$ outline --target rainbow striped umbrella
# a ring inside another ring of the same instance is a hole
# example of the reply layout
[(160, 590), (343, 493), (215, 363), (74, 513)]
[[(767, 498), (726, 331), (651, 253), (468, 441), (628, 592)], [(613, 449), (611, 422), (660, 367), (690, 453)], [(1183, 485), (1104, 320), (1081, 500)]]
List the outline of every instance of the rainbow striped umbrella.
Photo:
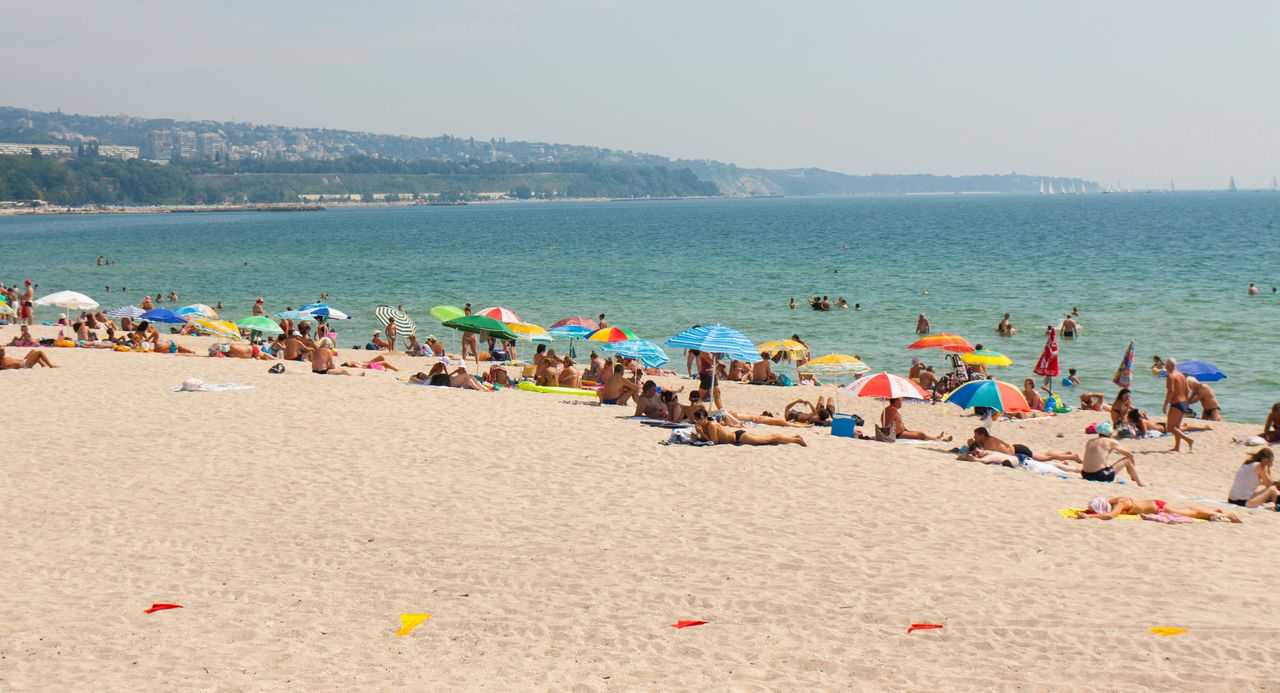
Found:
[(946, 395), (942, 400), (964, 408), (985, 407), (1006, 413), (1031, 412), (1028, 402), (1020, 390), (1011, 384), (994, 380), (969, 381)]
[(1117, 370), (1113, 379), (1113, 383), (1118, 387), (1123, 388), (1129, 388), (1132, 384), (1132, 374), (1135, 355), (1135, 343), (1132, 338), (1122, 358), (1120, 366)]
[(931, 349), (935, 348), (954, 353), (969, 353), (975, 351), (974, 347), (965, 339), (958, 335), (946, 333), (926, 336), (911, 344), (907, 348), (913, 350)]
[(605, 328), (599, 329), (591, 333), (584, 338), (588, 341), (603, 342), (618, 342), (636, 339), (635, 335), (629, 331), (621, 328), (611, 326)]
[(495, 306), (479, 312), (478, 315), (489, 317), (504, 323), (523, 323), (524, 321), (512, 310), (499, 306)]
[(239, 341), (242, 339), (238, 327), (232, 323), (220, 320), (215, 320), (210, 318), (196, 317), (190, 321), (199, 331), (235, 341)]

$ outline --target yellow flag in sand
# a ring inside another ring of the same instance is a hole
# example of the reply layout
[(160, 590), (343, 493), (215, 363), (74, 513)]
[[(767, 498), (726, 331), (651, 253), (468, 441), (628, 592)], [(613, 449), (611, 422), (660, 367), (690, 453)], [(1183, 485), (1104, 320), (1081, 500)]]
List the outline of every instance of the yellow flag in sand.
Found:
[(1188, 629), (1175, 627), (1153, 627), (1148, 630), (1153, 633), (1163, 637), (1173, 636), (1188, 632)]
[(420, 614), (400, 613), (401, 629), (394, 634), (398, 637), (408, 636), (415, 628), (430, 618), (430, 614)]

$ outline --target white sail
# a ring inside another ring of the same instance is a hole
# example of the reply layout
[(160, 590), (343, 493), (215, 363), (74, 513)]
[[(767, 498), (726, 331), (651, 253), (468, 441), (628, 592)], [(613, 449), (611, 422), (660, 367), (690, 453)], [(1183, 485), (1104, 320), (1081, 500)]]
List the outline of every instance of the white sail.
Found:
[(1229, 178), (1227, 190), (1232, 192), (1237, 191), (1236, 183), (1233, 176)]
[(1053, 181), (1050, 181), (1048, 185), (1048, 194), (1052, 195), (1056, 193)]
[(1275, 191), (1280, 191), (1280, 182), (1278, 182), (1276, 177), (1273, 176), (1271, 183), (1270, 190)]
[(1041, 195), (1046, 194), (1046, 190), (1045, 181), (1042, 179), (1040, 182), (1040, 187), (1039, 191)]

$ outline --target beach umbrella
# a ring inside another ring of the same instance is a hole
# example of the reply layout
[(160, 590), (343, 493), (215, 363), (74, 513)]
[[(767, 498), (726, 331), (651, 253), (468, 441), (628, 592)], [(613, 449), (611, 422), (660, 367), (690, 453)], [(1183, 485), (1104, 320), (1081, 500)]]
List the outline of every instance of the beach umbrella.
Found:
[(347, 320), (351, 317), (344, 312), (323, 303), (314, 303), (300, 307), (298, 311), (313, 316), (320, 316), (325, 317), (331, 320)]
[(539, 343), (550, 343), (553, 339), (552, 335), (544, 328), (538, 325), (522, 323), (507, 323), (508, 328), (519, 335), (521, 339)]
[(267, 335), (275, 335), (282, 334), (283, 331), (276, 322), (263, 316), (252, 316), (236, 321), (235, 325), (238, 327), (261, 333)]
[[(441, 323), (447, 327), (464, 332), (473, 333), (488, 338), (511, 340), (519, 339), (520, 335), (514, 332), (505, 324), (490, 317), (479, 315), (466, 315)], [(477, 369), (480, 367), (477, 353)]]
[(575, 325), (563, 325), (559, 326), (554, 326), (548, 330), (549, 334), (555, 337), (559, 337), (571, 339), (582, 339), (588, 337), (594, 330), (585, 326)]
[(599, 342), (619, 342), (636, 339), (635, 335), (626, 329), (610, 326), (593, 331), (584, 338), (588, 341)]
[(584, 328), (588, 333), (596, 330), (600, 328), (599, 324), (594, 320), (590, 318), (581, 316), (574, 316), (561, 319), (550, 326), (553, 332), (556, 328), (567, 327), (571, 327)]
[(242, 339), (238, 327), (232, 323), (225, 321), (202, 317), (194, 317), (190, 321), (199, 331), (208, 333), (218, 337), (239, 341)]
[(796, 368), (799, 373), (820, 374), (862, 374), (870, 371), (870, 367), (858, 358), (844, 354), (828, 354), (808, 361)]
[(756, 363), (762, 360), (753, 343), (736, 329), (717, 325), (713, 326), (699, 326), (685, 331), (668, 340), (663, 344), (675, 348), (694, 349), (714, 354), (719, 354), (748, 363)]
[[(1202, 382), (1214, 382), (1228, 378), (1226, 374), (1211, 363), (1194, 360), (1178, 363), (1177, 371), (1188, 377), (1193, 377)], [(1168, 373), (1161, 373), (1162, 377), (1166, 377)]]
[(960, 357), (965, 363), (970, 365), (993, 366), (1012, 366), (1013, 362), (1009, 357), (1001, 353), (991, 350), (983, 349), (964, 354)]
[(112, 319), (131, 318), (137, 318), (147, 312), (135, 305), (127, 305), (104, 312), (105, 316)]
[(1056, 331), (1051, 326), (1048, 330), (1048, 334), (1044, 350), (1033, 370), (1033, 374), (1044, 376), (1051, 392), (1052, 388), (1052, 379), (1059, 374), (1058, 357), (1058, 349), (1056, 339)]
[(433, 307), (429, 311), (430, 314), (442, 323), (465, 315), (465, 311), (461, 308), (449, 305), (442, 305)]
[(903, 398), (922, 399), (928, 399), (929, 395), (915, 382), (902, 376), (882, 372), (864, 376), (841, 389), (859, 397), (877, 397), (887, 399)]
[(1005, 413), (1030, 412), (1031, 408), (1021, 391), (1011, 384), (994, 380), (981, 380), (964, 383), (946, 395), (942, 400), (966, 409), (977, 407), (984, 407)]
[(59, 291), (45, 296), (34, 301), (35, 306), (52, 306), (75, 311), (93, 310), (100, 306), (97, 302), (81, 293), (70, 291)]
[(397, 334), (408, 334), (416, 332), (416, 324), (403, 310), (385, 305), (375, 307), (374, 312), (375, 316), (384, 327), (390, 323), (394, 323), (397, 329)]
[(298, 310), (291, 311), (285, 311), (274, 314), (275, 318), (284, 320), (307, 321), (315, 319), (315, 314)]
[(656, 344), (647, 340), (633, 339), (606, 344), (599, 350), (627, 358), (638, 359), (647, 367), (657, 368), (671, 361), (664, 351)]
[(216, 311), (210, 306), (203, 304), (193, 304), (175, 310), (174, 312), (180, 315), (196, 316), (216, 319), (219, 317)]
[(797, 360), (801, 358), (807, 358), (810, 352), (809, 348), (803, 343), (793, 340), (781, 340), (771, 341), (759, 344), (755, 347), (758, 352), (764, 354), (770, 358), (780, 353), (792, 360)]
[(485, 309), (479, 312), (478, 315), (489, 317), (504, 323), (520, 323), (524, 322), (514, 311), (500, 306), (496, 306)]
[(6, 303), (0, 302), (0, 315), (14, 315), (15, 311)]
[(959, 335), (943, 333), (923, 337), (907, 347), (912, 350), (933, 349), (940, 349), (954, 353), (969, 353), (976, 349), (965, 339)]
[(174, 311), (167, 309), (160, 308), (148, 311), (138, 316), (138, 320), (156, 323), (168, 323), (183, 324), (189, 321), (186, 317), (178, 314)]
[(1132, 384), (1132, 373), (1135, 354), (1135, 343), (1132, 338), (1122, 358), (1122, 361), (1113, 378), (1113, 382), (1117, 387), (1124, 388), (1129, 388)]

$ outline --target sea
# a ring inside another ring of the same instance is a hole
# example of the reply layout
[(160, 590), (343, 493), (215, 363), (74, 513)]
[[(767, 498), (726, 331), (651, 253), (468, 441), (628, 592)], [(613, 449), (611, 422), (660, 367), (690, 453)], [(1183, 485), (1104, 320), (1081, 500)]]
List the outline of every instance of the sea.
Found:
[[(417, 323), (419, 336), (436, 334), (457, 350), (458, 337), (427, 313), (435, 305), (505, 306), (529, 322), (547, 326), (568, 315), (598, 316), (658, 343), (695, 324), (731, 325), (757, 343), (799, 335), (816, 354), (841, 353), (859, 356), (875, 370), (906, 373), (914, 355), (944, 371), (943, 353), (909, 351), (918, 313), (926, 313), (935, 332), (953, 332), (1013, 358), (1014, 366), (992, 370), (997, 378), (1020, 385), (1044, 348), (1046, 328), (1078, 308), (1081, 335), (1060, 343), (1060, 368), (1077, 368), (1080, 388), (1056, 387), (1073, 404), (1082, 390), (1115, 395), (1112, 378), (1131, 338), (1137, 347), (1133, 389), (1140, 404), (1159, 412), (1164, 382), (1148, 372), (1152, 355), (1209, 361), (1229, 376), (1214, 385), (1226, 419), (1260, 422), (1280, 395), (1275, 327), (1279, 322), (1280, 193), (1179, 192), (1166, 194), (995, 195), (501, 203), (460, 206), (338, 208), (315, 212), (63, 215), (0, 217), (0, 281), (10, 284), (31, 277), (41, 294), (67, 288), (87, 294), (108, 308), (140, 302), (144, 294), (178, 292), (180, 304), (221, 302), (225, 319), (247, 316), (256, 297), (263, 297), (270, 313), (300, 306), (328, 293), (330, 304), (354, 316), (338, 326), (340, 347), (364, 344), (378, 325), (372, 311), (378, 304), (401, 305)], [(822, 295), (861, 307), (818, 312), (807, 307), (807, 298)], [(994, 328), (1007, 311), (1019, 334), (999, 338)], [(1263, 289), (1258, 297), (1246, 295), (1250, 281)], [(685, 359), (676, 351), (671, 357), (681, 371)], [(114, 264), (97, 267), (99, 255)]]

